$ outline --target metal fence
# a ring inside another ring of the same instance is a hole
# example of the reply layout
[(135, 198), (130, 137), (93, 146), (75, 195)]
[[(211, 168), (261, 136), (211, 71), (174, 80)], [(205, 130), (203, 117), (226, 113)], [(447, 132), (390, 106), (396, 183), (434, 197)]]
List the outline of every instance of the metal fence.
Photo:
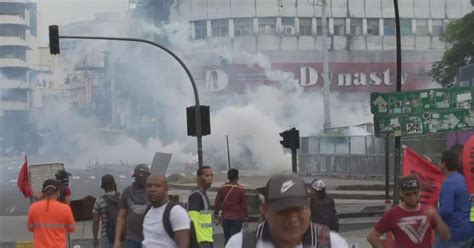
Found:
[[(299, 173), (306, 175), (322, 174), (337, 175), (360, 176), (385, 176), (385, 138), (380, 138), (370, 135), (368, 136), (348, 136), (326, 137), (313, 136), (301, 138), (301, 149), (299, 150), (298, 159)], [(441, 152), (446, 149), (446, 137), (442, 134), (437, 134), (433, 135), (429, 135), (406, 137), (402, 138), (402, 144), (430, 158), (435, 163), (439, 162)], [(389, 152), (390, 156), (389, 161), (390, 174), (393, 174), (393, 165), (394, 143), (393, 138), (389, 139)]]

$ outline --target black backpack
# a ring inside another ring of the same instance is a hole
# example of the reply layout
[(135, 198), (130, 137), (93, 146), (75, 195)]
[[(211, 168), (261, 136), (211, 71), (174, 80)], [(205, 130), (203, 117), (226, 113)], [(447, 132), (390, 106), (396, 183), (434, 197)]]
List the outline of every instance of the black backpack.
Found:
[(104, 199), (106, 203), (105, 214), (106, 212), (106, 219), (104, 220), (106, 232), (108, 238), (110, 242), (114, 242), (115, 238), (116, 224), (117, 217), (120, 209), (119, 205), (120, 193), (117, 192), (115, 195), (104, 195)]
[[(170, 213), (172, 208), (177, 205), (178, 205), (184, 208), (181, 204), (177, 202), (169, 201), (166, 207), (165, 208), (163, 215), (163, 222), (164, 228), (169, 237), (174, 240), (174, 232), (172, 228), (170, 217)], [(195, 229), (193, 221), (191, 219), (190, 224), (190, 239), (189, 244), (190, 244), (189, 248), (200, 248), (200, 246), (197, 240), (196, 232)], [(152, 206), (149, 206), (145, 214), (146, 215)]]

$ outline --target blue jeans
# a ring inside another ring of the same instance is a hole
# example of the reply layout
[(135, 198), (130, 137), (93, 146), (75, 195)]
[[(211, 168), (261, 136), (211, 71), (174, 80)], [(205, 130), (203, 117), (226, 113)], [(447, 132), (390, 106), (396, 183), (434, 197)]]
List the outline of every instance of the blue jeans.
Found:
[(228, 241), (232, 236), (233, 235), (241, 231), (242, 227), (242, 220), (237, 220), (223, 219), (222, 222), (222, 226), (224, 233), (225, 243), (226, 245)]
[(112, 241), (111, 243), (107, 236), (103, 237), (101, 237), (100, 242), (100, 248), (113, 248), (114, 245)]
[(459, 240), (455, 241), (451, 240), (441, 240), (437, 234), (436, 239), (435, 248), (471, 248), (473, 244), (473, 239), (471, 238), (463, 240)]
[(142, 248), (142, 244), (141, 241), (136, 241), (128, 239), (127, 238), (124, 242), (124, 247), (127, 248)]

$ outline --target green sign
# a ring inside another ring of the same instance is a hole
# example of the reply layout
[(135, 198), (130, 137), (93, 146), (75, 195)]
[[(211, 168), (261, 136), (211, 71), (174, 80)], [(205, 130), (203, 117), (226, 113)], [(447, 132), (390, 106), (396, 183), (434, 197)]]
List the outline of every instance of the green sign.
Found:
[(474, 87), (457, 87), (455, 88), (449, 88), (431, 89), (414, 91), (387, 93), (381, 93), (373, 92), (370, 97), (371, 101), (371, 114), (395, 114), (418, 113), (433, 110), (440, 110), (469, 109), (473, 107)]
[(474, 87), (458, 87), (454, 88), (433, 89), (416, 91), (389, 93), (371, 93), (371, 111), (374, 115), (374, 129), (376, 135), (388, 135), (393, 134), (397, 136), (404, 134), (421, 134), (470, 129), (474, 129), (474, 107), (473, 103)]
[(463, 109), (452, 111), (448, 110), (440, 111), (428, 111), (418, 114), (399, 114), (395, 115), (385, 114), (374, 115), (374, 130), (377, 135), (389, 135), (393, 133), (403, 134), (421, 134), (470, 129), (474, 128), (474, 110), (468, 110)]

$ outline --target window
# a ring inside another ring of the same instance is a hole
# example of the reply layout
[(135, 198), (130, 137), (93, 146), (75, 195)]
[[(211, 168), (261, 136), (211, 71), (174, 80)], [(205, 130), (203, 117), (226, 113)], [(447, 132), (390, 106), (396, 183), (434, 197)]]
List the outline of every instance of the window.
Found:
[(416, 35), (419, 36), (427, 36), (428, 34), (428, 21), (426, 20), (416, 20)]
[(14, 25), (0, 25), (0, 37), (16, 37), (20, 38), (25, 39), (25, 30), (24, 28), (20, 28)]
[(351, 19), (351, 35), (362, 35), (362, 19), (358, 18), (356, 19)]
[(207, 37), (207, 25), (206, 21), (198, 21), (194, 22), (195, 35), (195, 39), (206, 39)]
[(13, 58), (20, 59), (24, 61), (26, 60), (26, 52), (24, 49), (14, 48), (4, 47), (0, 47), (0, 58)]
[(384, 19), (384, 35), (388, 36), (392, 36), (396, 35), (396, 31), (395, 20), (393, 19)]
[(333, 19), (334, 35), (345, 35), (345, 23), (346, 19), (344, 18), (335, 18)]
[(400, 33), (402, 36), (405, 35), (411, 35), (412, 33), (412, 23), (411, 19), (400, 19)]
[(438, 36), (444, 32), (444, 28), (443, 21), (442, 19), (434, 19), (436, 20), (432, 20), (432, 35)]
[(258, 19), (259, 25), (258, 23), (259, 29), (259, 34), (266, 35), (271, 35), (276, 33), (276, 18), (268, 17), (263, 17), (265, 18), (260, 18)]
[(299, 18), (299, 35), (304, 36), (311, 36), (312, 32), (312, 18)]
[(282, 34), (292, 36), (290, 35), (295, 35), (295, 25), (294, 18), (292, 17), (282, 17)]
[(212, 32), (212, 36), (215, 37), (225, 37), (229, 36), (229, 24), (228, 19), (217, 19), (211, 21)]
[(234, 19), (234, 34), (236, 37), (241, 36), (248, 36), (252, 34), (253, 26), (253, 22), (252, 18), (238, 18)]
[(4, 89), (3, 92), (1, 99), (1, 100), (6, 101), (17, 101), (26, 102), (27, 100), (27, 91), (20, 89)]
[(376, 36), (380, 35), (379, 28), (379, 19), (373, 18), (368, 18), (367, 21), (367, 33), (368, 35), (372, 35)]
[[(317, 33), (318, 35), (322, 35), (322, 19), (320, 18), (318, 19), (317, 20)], [(326, 26), (327, 26), (326, 28), (326, 32), (329, 36), (329, 27), (328, 29), (329, 23), (329, 19), (327, 19)]]

